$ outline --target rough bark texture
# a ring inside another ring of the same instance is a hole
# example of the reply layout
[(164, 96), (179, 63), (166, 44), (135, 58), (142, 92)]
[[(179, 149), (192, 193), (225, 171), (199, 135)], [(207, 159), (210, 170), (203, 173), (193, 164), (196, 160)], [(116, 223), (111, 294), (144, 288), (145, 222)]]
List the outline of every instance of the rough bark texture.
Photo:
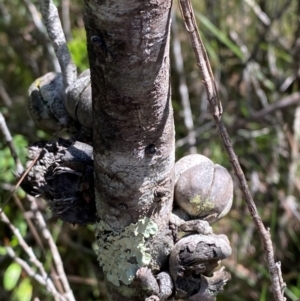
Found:
[[(126, 237), (129, 245), (134, 245), (137, 238), (146, 246), (151, 243), (151, 261), (148, 266), (157, 271), (167, 262), (167, 256), (172, 246), (168, 224), (172, 207), (174, 168), (174, 130), (169, 77), (169, 41), (171, 0), (145, 1), (106, 1), (86, 0), (86, 26), (91, 74), (93, 101), (94, 139), (95, 192), (97, 212), (102, 224), (98, 226), (99, 253), (101, 265), (101, 251), (116, 255), (119, 239)], [(142, 247), (141, 252), (141, 263), (136, 252), (124, 262), (119, 258), (107, 259), (106, 265), (102, 262), (109, 278), (108, 286), (111, 300), (144, 300), (143, 296), (155, 293), (155, 288), (146, 293), (147, 284), (141, 285), (132, 284), (130, 289), (124, 286), (124, 279), (121, 274), (113, 275), (119, 267), (127, 264), (131, 260), (131, 266), (123, 273), (128, 274), (130, 269), (135, 276), (136, 271), (145, 261), (145, 253)], [(130, 225), (135, 224), (139, 227), (143, 225), (151, 235), (139, 233), (137, 237), (132, 239), (126, 236), (135, 231)], [(114, 241), (110, 247), (102, 245), (108, 232)], [(153, 230), (152, 224), (143, 217), (151, 217), (157, 229)], [(120, 261), (119, 265), (111, 267), (109, 260)], [(128, 284), (132, 280), (125, 279)], [(133, 247), (129, 252), (135, 252)]]
[(173, 116), (170, 101), (169, 66), (169, 34), (171, 1), (94, 1), (86, 1), (86, 25), (93, 94), (94, 145), (97, 203), (98, 213), (101, 218), (116, 230), (120, 230), (124, 227), (146, 215), (151, 215), (153, 210), (159, 205), (156, 221), (166, 220), (170, 212), (173, 186), (174, 142)]

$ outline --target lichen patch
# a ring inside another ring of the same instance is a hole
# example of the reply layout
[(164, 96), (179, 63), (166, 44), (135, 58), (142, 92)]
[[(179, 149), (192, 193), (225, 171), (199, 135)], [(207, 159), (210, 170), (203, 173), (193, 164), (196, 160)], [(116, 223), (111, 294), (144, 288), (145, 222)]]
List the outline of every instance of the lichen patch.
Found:
[(138, 269), (149, 264), (151, 260), (151, 256), (145, 244), (147, 239), (158, 232), (158, 228), (157, 224), (148, 218), (146, 216), (145, 218), (138, 220), (138, 222), (125, 227), (123, 231), (119, 232), (113, 230), (109, 225), (102, 221), (97, 224), (96, 230), (96, 234), (98, 249), (98, 259), (108, 280), (117, 286), (120, 286), (120, 282), (128, 286), (133, 280)]

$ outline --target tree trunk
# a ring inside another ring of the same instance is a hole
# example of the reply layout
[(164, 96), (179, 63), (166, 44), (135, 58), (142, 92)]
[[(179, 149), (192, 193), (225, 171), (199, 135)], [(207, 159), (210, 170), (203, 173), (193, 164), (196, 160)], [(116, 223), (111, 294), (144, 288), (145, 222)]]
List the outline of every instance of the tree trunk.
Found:
[[(87, 33), (90, 70), (83, 73), (68, 90), (64, 112), (75, 118), (69, 125), (79, 130), (78, 139), (93, 125), (93, 146), (77, 141), (60, 139), (52, 143), (38, 143), (29, 148), (29, 171), (21, 186), (30, 193), (43, 196), (47, 201), (53, 213), (65, 221), (78, 224), (96, 223), (97, 255), (104, 272), (110, 300), (164, 301), (171, 297), (193, 301), (213, 301), (231, 276), (222, 269), (212, 274), (221, 259), (228, 257), (232, 253), (226, 236), (213, 234), (209, 224), (217, 221), (228, 212), (232, 204), (233, 182), (228, 172), (222, 167), (214, 164), (207, 158), (198, 154), (187, 156), (177, 162), (174, 170), (174, 127), (169, 78), (169, 53), (171, 1), (159, 0), (141, 4), (137, 1), (110, 0), (104, 4), (94, 0), (86, 0), (86, 11), (85, 24)], [(30, 88), (29, 102), (33, 117), (42, 124), (51, 122), (51, 128), (63, 125), (53, 113), (60, 113), (64, 97), (62, 75), (50, 73), (35, 81)], [(92, 95), (92, 111), (90, 105), (89, 74), (91, 75)], [(173, 194), (174, 188), (177, 207), (172, 215)], [(93, 123), (82, 116), (89, 116), (93, 111)]]
[[(97, 237), (99, 249), (99, 260), (107, 277), (107, 284), (111, 300), (144, 300), (146, 296), (155, 292), (157, 284), (147, 292), (147, 284), (143, 283), (143, 275), (149, 273), (142, 266), (148, 265), (152, 271), (158, 271), (167, 263), (167, 257), (173, 245), (173, 240), (168, 226), (173, 200), (174, 174), (174, 127), (169, 74), (169, 53), (171, 0), (129, 1), (112, 0), (108, 1), (85, 0), (85, 25), (87, 33), (89, 59), (90, 63), (93, 101), (93, 125), (96, 208), (101, 221), (97, 226)], [(139, 282), (133, 281), (135, 275), (140, 275)]]

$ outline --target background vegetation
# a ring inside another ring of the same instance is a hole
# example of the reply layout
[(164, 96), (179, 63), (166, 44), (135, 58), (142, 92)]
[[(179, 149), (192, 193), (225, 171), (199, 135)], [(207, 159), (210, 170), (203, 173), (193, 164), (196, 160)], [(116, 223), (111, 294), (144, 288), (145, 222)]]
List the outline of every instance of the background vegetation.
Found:
[[(201, 33), (209, 54), (223, 105), (225, 121), (264, 223), (270, 227), (275, 248), (276, 257), (282, 264), (283, 277), (287, 284), (286, 293), (288, 300), (298, 300), (300, 296), (300, 234), (300, 215), (299, 208), (300, 186), (300, 98), (298, 94), (300, 75), (300, 3), (295, 0), (266, 1), (262, 0), (212, 0), (208, 1), (193, 1)], [(25, 163), (26, 145), (38, 140), (52, 138), (44, 132), (36, 128), (26, 112), (27, 89), (33, 80), (49, 71), (55, 70), (56, 66), (46, 35), (36, 21), (39, 16), (34, 9), (37, 1), (23, 0), (0, 0), (0, 111), (4, 116), (11, 132), (20, 160)], [(206, 97), (194, 58), (189, 39), (182, 22), (176, 1), (174, 7), (171, 48), (172, 87), (177, 139), (176, 148), (177, 159), (191, 152), (198, 152), (231, 170), (230, 164), (224, 151), (213, 121), (208, 111)], [(236, 301), (245, 300), (272, 300), (269, 288), (268, 273), (259, 239), (236, 182), (233, 208), (229, 214), (215, 226), (215, 232), (228, 234), (234, 254), (223, 263), (233, 276), (218, 300)], [(105, 300), (105, 290), (101, 281), (102, 274), (93, 251), (93, 226), (79, 227), (63, 223), (52, 217), (42, 200), (38, 200), (40, 210), (44, 213), (63, 260), (68, 277), (77, 300)], [(5, 253), (4, 245), (11, 245), (18, 256), (28, 259), (20, 247), (16, 238), (4, 224), (0, 224), (0, 300), (52, 300), (43, 287), (29, 277)], [(83, 20), (83, 1), (56, 0), (72, 54), (80, 72), (88, 68)], [(49, 272), (51, 264), (51, 251), (43, 251), (34, 238), (24, 217), (31, 218), (24, 192), (20, 188), (5, 208), (5, 212), (19, 229)], [(12, 192), (15, 182), (14, 173), (15, 165), (5, 141), (0, 134), (0, 196), (2, 205)], [(25, 209), (21, 211), (18, 199)], [(183, 70), (179, 61), (180, 57), (183, 61)], [(188, 113), (191, 106), (192, 118)], [(183, 92), (186, 86), (189, 94)]]

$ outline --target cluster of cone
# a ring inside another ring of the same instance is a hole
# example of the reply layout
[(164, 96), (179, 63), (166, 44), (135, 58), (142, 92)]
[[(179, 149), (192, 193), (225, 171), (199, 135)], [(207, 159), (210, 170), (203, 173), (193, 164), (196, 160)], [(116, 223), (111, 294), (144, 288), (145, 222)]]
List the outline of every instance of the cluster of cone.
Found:
[[(53, 213), (63, 220), (75, 224), (83, 224), (96, 223), (99, 219), (96, 213), (94, 190), (94, 172), (92, 138), (92, 109), (90, 71), (86, 70), (78, 78), (72, 87), (65, 93), (61, 74), (51, 72), (36, 80), (29, 88), (29, 99), (28, 106), (31, 117), (39, 127), (51, 133), (55, 133), (62, 128), (68, 129), (74, 138), (70, 140), (59, 139), (55, 142), (39, 142), (29, 147), (29, 152), (27, 165), (32, 167), (23, 181), (22, 186), (28, 193), (45, 198)], [(228, 213), (231, 207), (233, 198), (233, 181), (228, 171), (223, 167), (214, 163), (206, 157), (195, 153), (182, 158), (175, 165), (174, 209), (170, 219), (170, 226), (175, 232), (175, 244), (170, 254), (169, 260), (170, 282), (176, 292), (176, 298), (195, 300), (213, 300), (231, 276), (222, 269), (215, 271), (220, 261), (232, 254), (227, 236), (213, 234), (210, 224), (218, 221)], [(159, 293), (159, 300), (167, 300), (174, 289), (165, 294)]]

